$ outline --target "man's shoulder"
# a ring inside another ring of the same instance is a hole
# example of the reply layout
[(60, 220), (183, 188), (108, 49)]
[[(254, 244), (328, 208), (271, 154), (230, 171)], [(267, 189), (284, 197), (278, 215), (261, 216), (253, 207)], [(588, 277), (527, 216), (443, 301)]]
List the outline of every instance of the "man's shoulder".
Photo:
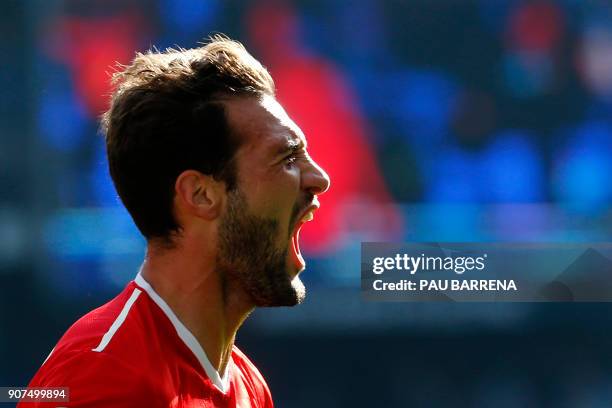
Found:
[(148, 368), (146, 363), (158, 343), (155, 338), (156, 331), (152, 329), (152, 319), (150, 315), (148, 301), (137, 286), (132, 281), (121, 293), (107, 303), (89, 312), (74, 323), (65, 333), (56, 345), (39, 371), (60, 371), (69, 376), (77, 375), (66, 367), (74, 364), (79, 367), (79, 372), (85, 372), (82, 367), (89, 366), (96, 366), (99, 370), (107, 369), (112, 372), (112, 367), (118, 365), (144, 370)]
[[(48, 361), (39, 371), (32, 380), (28, 387), (68, 387), (70, 406), (89, 406), (93, 407), (112, 406), (120, 407), (139, 406), (160, 406), (156, 401), (160, 401), (160, 390), (156, 389), (154, 382), (141, 370), (127, 362), (109, 353), (100, 353), (89, 350), (72, 350), (63, 353), (61, 357), (52, 363)], [(19, 407), (40, 406), (35, 404), (23, 404)]]
[[(53, 353), (73, 353), (80, 351), (99, 349), (98, 351), (108, 348), (117, 349), (110, 346), (112, 340), (113, 346), (119, 344), (128, 337), (134, 339), (142, 325), (141, 317), (142, 307), (138, 307), (136, 303), (141, 294), (141, 290), (131, 281), (120, 294), (105, 304), (89, 312), (76, 321), (65, 333), (56, 345)], [(123, 335), (126, 331), (130, 331), (129, 336)]]
[(146, 395), (154, 395), (156, 391), (152, 376), (158, 367), (153, 367), (151, 363), (160, 361), (151, 357), (159, 350), (159, 343), (156, 339), (147, 299), (132, 281), (121, 293), (107, 303), (89, 312), (74, 323), (64, 334), (40, 368), (30, 383), (30, 387), (69, 387), (71, 401), (80, 401), (87, 406), (86, 401), (106, 401), (109, 405), (121, 401), (133, 401), (136, 397), (141, 403)]
[(70, 386), (74, 384), (93, 384), (111, 377), (115, 382), (119, 376), (124, 380), (128, 379), (132, 381), (140, 379), (139, 370), (128, 362), (122, 360), (110, 353), (99, 353), (89, 349), (73, 350), (64, 350), (58, 353), (53, 353), (43, 365), (32, 381), (29, 386), (59, 387)]

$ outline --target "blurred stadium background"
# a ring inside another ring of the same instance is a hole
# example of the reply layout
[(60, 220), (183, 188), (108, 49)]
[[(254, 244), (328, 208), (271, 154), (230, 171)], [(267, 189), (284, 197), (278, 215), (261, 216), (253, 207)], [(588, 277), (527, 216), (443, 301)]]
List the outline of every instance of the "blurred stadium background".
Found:
[(202, 0), (4, 0), (0, 12), (2, 55), (0, 72), (0, 385), (25, 385), (59, 338), (77, 317), (114, 296), (137, 272), (145, 244), (119, 203), (106, 170), (103, 141), (97, 131), (97, 118), (106, 107), (109, 90), (108, 77), (115, 62), (128, 63), (136, 50), (174, 46), (193, 47), (211, 33), (222, 32), (243, 42), (273, 72), (280, 100), (308, 136), (312, 154), (333, 177), (332, 191), (321, 198), (323, 206), (317, 221), (303, 230), (303, 249), (310, 261), (304, 278), (311, 292), (306, 304), (294, 309), (257, 310), (239, 333), (238, 344), (251, 356), (268, 380), (278, 407), (612, 407), (612, 306), (603, 304), (389, 304), (361, 302), (359, 294), (359, 243), (366, 240), (583, 242), (612, 240), (612, 5), (607, 1), (378, 0), (267, 2)]

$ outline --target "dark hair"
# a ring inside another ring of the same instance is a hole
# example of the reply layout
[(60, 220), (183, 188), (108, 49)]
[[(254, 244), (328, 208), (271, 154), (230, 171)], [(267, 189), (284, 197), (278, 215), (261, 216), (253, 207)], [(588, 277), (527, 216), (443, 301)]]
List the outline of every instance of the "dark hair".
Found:
[(120, 197), (140, 231), (147, 239), (160, 238), (171, 243), (171, 235), (181, 230), (173, 213), (174, 183), (179, 174), (188, 169), (194, 169), (225, 182), (229, 191), (236, 187), (236, 172), (232, 160), (241, 140), (232, 131), (227, 120), (223, 101), (235, 97), (274, 95), (274, 83), (266, 69), (246, 51), (242, 44), (217, 35), (208, 44), (196, 49), (169, 49), (164, 52), (155, 50), (137, 54), (132, 63), (113, 75), (114, 90), (110, 108), (102, 117), (102, 129), (105, 135), (110, 174)]

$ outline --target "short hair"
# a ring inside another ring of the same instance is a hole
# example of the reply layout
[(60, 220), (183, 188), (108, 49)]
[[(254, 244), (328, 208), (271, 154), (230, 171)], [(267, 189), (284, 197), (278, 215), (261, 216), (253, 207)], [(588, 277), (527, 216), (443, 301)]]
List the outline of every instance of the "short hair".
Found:
[(164, 52), (153, 50), (137, 54), (132, 62), (114, 74), (112, 80), (114, 87), (109, 110), (102, 115), (101, 128), (105, 138), (110, 174), (119, 196), (138, 228), (147, 240), (161, 238), (168, 243), (172, 243), (171, 236), (181, 229), (173, 214), (174, 185), (177, 177), (185, 170), (193, 169), (225, 182), (228, 190), (236, 189), (236, 171), (233, 159), (240, 144), (240, 139), (229, 126), (223, 101), (233, 97), (275, 95), (274, 83), (269, 73), (240, 43), (223, 36), (215, 36), (198, 49), (169, 49)]

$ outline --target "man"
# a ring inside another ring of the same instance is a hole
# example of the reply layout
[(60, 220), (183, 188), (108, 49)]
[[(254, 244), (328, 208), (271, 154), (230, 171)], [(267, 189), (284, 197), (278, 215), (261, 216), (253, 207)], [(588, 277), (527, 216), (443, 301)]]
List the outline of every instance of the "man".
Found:
[(299, 230), (319, 206), (317, 196), (329, 189), (328, 175), (308, 156), (305, 136), (274, 98), (274, 84), (268, 72), (237, 42), (218, 37), (199, 49), (138, 54), (132, 63), (114, 76), (115, 89), (109, 110), (103, 118), (110, 172), (121, 200), (147, 240), (147, 252), (140, 272), (118, 297), (80, 319), (63, 336), (32, 381), (29, 387), (69, 387), (70, 401), (47, 406), (110, 407), (272, 407), (272, 398), (264, 379), (251, 362), (234, 346), (235, 333), (255, 306), (291, 306), (302, 302), (306, 292), (298, 274), (306, 267), (299, 248)]

